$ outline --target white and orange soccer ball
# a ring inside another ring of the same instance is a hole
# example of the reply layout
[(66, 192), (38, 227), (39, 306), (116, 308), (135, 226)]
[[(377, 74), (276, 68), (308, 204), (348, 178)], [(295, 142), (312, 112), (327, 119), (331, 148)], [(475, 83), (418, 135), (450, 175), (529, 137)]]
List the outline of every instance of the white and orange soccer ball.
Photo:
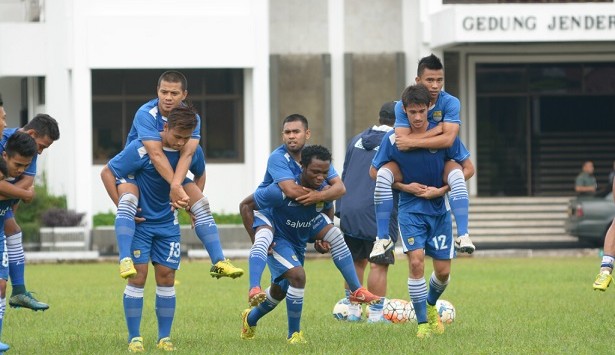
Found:
[(405, 300), (399, 299), (385, 299), (383, 307), (383, 317), (387, 320), (393, 323), (405, 323), (412, 320), (416, 320), (416, 315), (412, 303)]
[(436, 302), (436, 307), (443, 323), (446, 324), (450, 324), (454, 322), (456, 316), (456, 312), (455, 308), (452, 303), (446, 300), (441, 299)]

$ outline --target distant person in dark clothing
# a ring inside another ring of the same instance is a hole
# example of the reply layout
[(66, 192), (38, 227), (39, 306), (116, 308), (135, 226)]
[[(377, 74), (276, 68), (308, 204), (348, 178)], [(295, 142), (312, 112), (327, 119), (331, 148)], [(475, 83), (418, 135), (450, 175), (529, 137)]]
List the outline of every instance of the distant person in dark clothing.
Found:
[[(341, 220), (340, 224), (347, 245), (351, 253), (359, 280), (362, 284), (364, 274), (377, 232), (373, 193), (375, 188), (375, 181), (370, 178), (369, 171), (372, 160), (386, 132), (392, 130), (395, 120), (394, 108), (395, 102), (391, 101), (382, 105), (379, 115), (379, 124), (369, 128), (352, 138), (347, 147), (342, 177), (346, 190), (346, 194), (336, 201), (336, 214)], [(389, 249), (382, 260), (377, 262), (371, 262), (367, 283), (367, 287), (370, 292), (384, 297), (387, 289), (387, 278), (388, 266), (394, 263), (394, 249)], [(368, 309), (368, 321), (373, 322), (383, 321), (382, 303), (374, 305), (370, 305)], [(397, 217), (397, 202), (395, 201), (389, 227), (391, 238), (395, 242), (398, 236)], [(348, 321), (357, 321), (361, 319), (361, 312), (360, 305), (350, 305)], [(394, 193), (396, 201), (397, 193)]]
[(593, 174), (594, 174), (594, 165), (592, 161), (585, 161), (582, 168), (582, 171), (577, 175), (575, 183), (575, 190), (579, 196), (593, 196), (596, 192), (597, 188), (597, 184), (596, 179)]

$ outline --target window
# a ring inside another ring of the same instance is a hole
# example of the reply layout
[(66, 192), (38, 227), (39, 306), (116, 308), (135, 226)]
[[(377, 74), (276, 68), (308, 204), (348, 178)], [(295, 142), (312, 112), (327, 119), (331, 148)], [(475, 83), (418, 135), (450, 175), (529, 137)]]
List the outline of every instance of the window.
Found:
[[(243, 161), (243, 69), (188, 69), (181, 71), (188, 80), (188, 100), (201, 116), (201, 145), (204, 149), (208, 162), (224, 163), (229, 162), (235, 163)], [(164, 70), (151, 70), (92, 70), (92, 79), (93, 161), (97, 164), (103, 164), (122, 150), (135, 113), (139, 107), (156, 96), (157, 79)]]

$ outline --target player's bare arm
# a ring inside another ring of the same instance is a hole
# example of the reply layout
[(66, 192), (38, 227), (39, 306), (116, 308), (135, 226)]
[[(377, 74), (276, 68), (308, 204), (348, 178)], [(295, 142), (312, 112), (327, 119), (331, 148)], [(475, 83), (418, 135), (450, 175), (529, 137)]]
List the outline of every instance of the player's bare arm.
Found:
[(175, 194), (183, 197), (178, 199), (170, 199), (174, 208), (185, 208), (188, 204), (189, 199), (180, 182), (179, 186), (173, 184), (175, 172), (171, 166), (166, 156), (164, 155), (161, 141), (153, 141), (149, 140), (142, 142), (148, 154), (153, 165), (163, 179), (169, 183), (171, 187), (171, 196)]
[(340, 198), (345, 194), (346, 190), (345, 186), (339, 176), (328, 181), (329, 188), (318, 191), (311, 190), (306, 194), (296, 198), (296, 201), (304, 205), (309, 205), (317, 203), (321, 201), (333, 201)]
[(116, 180), (114, 175), (106, 164), (101, 171), (100, 176), (106, 191), (109, 196), (113, 202), (116, 207), (119, 202), (119, 196), (116, 185)]
[(242, 220), (243, 225), (250, 238), (251, 242), (254, 243), (255, 233), (253, 229), (254, 217), (254, 211), (257, 207), (256, 206), (253, 193), (242, 200), (239, 205), (239, 209)]
[[(433, 129), (441, 130), (441, 133), (432, 136), (422, 137), (416, 137), (410, 134), (410, 128), (400, 128), (402, 127), (395, 128), (396, 140), (397, 149), (404, 151), (420, 148), (429, 149), (442, 149), (451, 147), (459, 131), (459, 123), (444, 122), (424, 133), (425, 135), (429, 134)], [(398, 129), (400, 132), (398, 135)], [(438, 133), (438, 131), (433, 132)]]
[(15, 184), (12, 184), (6, 181), (0, 181), (0, 195), (4, 197), (0, 199), (4, 200), (9, 199), (20, 199), (27, 203), (31, 202), (35, 195), (33, 184), (33, 177), (28, 176), (21, 180), (28, 178), (30, 182), (25, 182), (19, 181)]
[(183, 147), (180, 153), (180, 158), (176, 167), (171, 184), (171, 194), (170, 196), (172, 203), (176, 201), (185, 201), (187, 205), (191, 201), (185, 192), (181, 187), (192, 161), (192, 158), (199, 144), (199, 139), (190, 139)]

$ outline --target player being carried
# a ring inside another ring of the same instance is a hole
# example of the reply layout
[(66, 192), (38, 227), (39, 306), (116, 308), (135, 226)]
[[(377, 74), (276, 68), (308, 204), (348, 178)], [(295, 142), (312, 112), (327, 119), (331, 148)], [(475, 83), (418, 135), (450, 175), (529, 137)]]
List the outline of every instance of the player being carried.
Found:
[[(259, 206), (272, 206), (256, 212), (254, 227), (264, 224), (273, 225), (275, 229), (272, 247), (272, 254), (267, 257), (267, 264), (271, 271), (271, 285), (266, 291), (266, 299), (256, 307), (243, 310), (241, 339), (253, 339), (258, 320), (271, 311), (286, 297), (288, 321), (288, 342), (292, 344), (306, 343), (306, 339), (300, 329), (300, 322), (303, 304), (306, 279), (303, 267), (306, 243), (313, 240), (318, 252), (326, 252), (330, 250), (335, 263), (353, 292), (350, 298), (353, 303), (373, 303), (380, 302), (380, 297), (370, 293), (360, 285), (350, 253), (345, 243), (342, 232), (332, 224), (333, 206), (330, 201), (307, 205), (303, 205), (290, 198), (283, 196), (278, 185), (272, 184), (266, 188), (255, 191), (255, 199), (261, 202)], [(296, 178), (296, 184), (318, 191), (323, 189), (331, 168), (331, 153), (325, 148), (318, 145), (304, 147), (301, 153), (301, 162), (302, 172)]]
[[(211, 212), (208, 199), (203, 194), (203, 189), (186, 177), (189, 166), (199, 145), (201, 127), (200, 118), (197, 113), (197, 124), (189, 140), (181, 150), (181, 155), (175, 171), (171, 166), (163, 150), (160, 132), (162, 131), (171, 110), (177, 107), (183, 106), (188, 93), (186, 79), (182, 73), (175, 71), (166, 71), (159, 77), (157, 88), (158, 97), (142, 105), (135, 115), (130, 132), (127, 137), (127, 145), (137, 139), (141, 141), (150, 158), (153, 165), (167, 183), (171, 185), (170, 196), (171, 205), (175, 208), (188, 208), (193, 219), (195, 232), (207, 251), (213, 264), (210, 270), (211, 277), (228, 277), (235, 278), (243, 275), (243, 270), (234, 266), (224, 256), (221, 245), (217, 226)], [(117, 187), (119, 198), (115, 225), (118, 244), (120, 264), (120, 276), (126, 278), (134, 276), (136, 272), (130, 254), (131, 236), (134, 232), (139, 198), (139, 190), (131, 180), (122, 180)], [(136, 220), (142, 221), (141, 215)]]
[[(446, 161), (453, 159), (470, 173), (473, 167), (469, 159), (469, 153), (457, 137), (452, 146), (446, 149), (419, 149), (403, 152), (398, 149), (395, 143), (395, 133), (391, 131), (386, 134), (372, 163), (369, 173), (373, 174), (387, 162), (394, 161), (401, 167), (402, 182), (396, 182), (394, 186), (400, 190), (398, 213), (400, 235), (410, 268), (407, 286), (416, 314), (419, 326), (417, 334), (419, 338), (429, 337), (432, 333), (441, 334), (444, 330), (435, 306), (436, 302), (448, 285), (451, 266), (451, 260), (456, 256), (453, 244), (451, 217), (446, 208), (443, 196), (448, 191), (448, 186), (444, 185), (441, 177)], [(402, 94), (403, 107), (408, 116), (413, 131), (423, 133), (437, 126), (426, 119), (430, 99), (429, 92), (422, 84), (407, 87)], [(424, 274), (424, 266), (425, 254), (433, 259), (433, 270), (427, 290)]]
[[(301, 153), (310, 137), (311, 133), (308, 126), (307, 118), (299, 114), (291, 114), (283, 120), (282, 140), (283, 144), (273, 151), (268, 159), (266, 172), (262, 183), (258, 186), (257, 190), (264, 189), (275, 183), (286, 197), (293, 199), (298, 203), (308, 206), (323, 201), (333, 201), (345, 194), (345, 187), (332, 165), (327, 178), (328, 188), (319, 191), (300, 186), (294, 181), (301, 172), (300, 161)], [(266, 265), (268, 251), (273, 239), (273, 226), (264, 224), (253, 230), (254, 211), (266, 207), (258, 205), (259, 200), (255, 202), (251, 194), (240, 203), (239, 207), (244, 226), (253, 244), (249, 256), (249, 286), (248, 301), (251, 306), (255, 306), (264, 300), (266, 296), (259, 284)]]
[[(169, 352), (175, 349), (170, 339), (171, 328), (175, 312), (176, 300), (174, 284), (176, 271), (179, 267), (181, 250), (180, 245), (180, 230), (177, 218), (177, 213), (169, 208), (170, 185), (154, 168), (150, 157), (141, 141), (135, 140), (128, 145), (103, 168), (101, 175), (106, 191), (115, 203), (119, 197), (115, 186), (117, 182), (132, 176), (131, 180), (140, 191), (139, 205), (144, 221), (136, 225), (130, 248), (137, 274), (129, 279), (125, 289), (123, 301), (129, 341), (128, 350), (132, 352), (144, 352), (143, 341), (140, 331), (143, 303), (144, 288), (148, 272), (148, 263), (150, 259), (154, 266), (156, 283), (156, 315), (158, 322), (158, 348)], [(168, 118), (160, 135), (165, 157), (173, 169), (179, 164), (181, 150), (190, 139), (191, 133), (197, 123), (196, 113), (189, 107), (176, 107), (168, 114)], [(202, 189), (205, 183), (205, 161), (202, 149), (198, 146), (188, 169), (195, 175), (194, 183)]]
[[(0, 181), (7, 178), (16, 179), (22, 176), (37, 154), (37, 145), (34, 139), (26, 133), (18, 131), (11, 135), (4, 143), (4, 148), (0, 162)], [(0, 332), (1, 334), (6, 305), (6, 291), (7, 281), (9, 277), (9, 263), (6, 239), (4, 233), (5, 215), (11, 211), (15, 201), (9, 198), (3, 197), (0, 200), (0, 230), (2, 234), (0, 241), (0, 254), (2, 258), (0, 265)], [(10, 347), (6, 344), (0, 341), (0, 354), (4, 354)]]
[[(423, 84), (430, 92), (430, 101), (428, 115), (428, 121), (438, 125), (422, 134), (411, 129), (411, 124), (405, 111), (402, 102), (398, 101), (395, 107), (395, 135), (397, 148), (402, 151), (407, 151), (415, 149), (445, 149), (451, 147), (457, 138), (461, 122), (460, 117), (460, 103), (458, 99), (442, 90), (444, 83), (444, 68), (439, 58), (432, 54), (419, 60), (417, 71), (416, 84)], [(472, 254), (476, 248), (469, 237), (468, 224), (469, 197), (465, 181), (473, 175), (473, 168), (471, 174), (454, 161), (447, 161), (443, 174), (443, 179), (450, 187), (448, 199), (457, 227), (457, 237), (455, 241), (455, 247), (459, 252)], [(392, 209), (393, 199), (391, 187), (394, 181), (401, 181), (400, 167), (394, 162), (389, 162), (379, 169), (376, 178), (376, 186), (374, 194), (374, 201), (376, 210), (378, 231), (377, 238), (370, 256), (371, 260), (378, 260), (383, 257), (385, 252), (395, 246), (388, 235), (389, 220)]]

